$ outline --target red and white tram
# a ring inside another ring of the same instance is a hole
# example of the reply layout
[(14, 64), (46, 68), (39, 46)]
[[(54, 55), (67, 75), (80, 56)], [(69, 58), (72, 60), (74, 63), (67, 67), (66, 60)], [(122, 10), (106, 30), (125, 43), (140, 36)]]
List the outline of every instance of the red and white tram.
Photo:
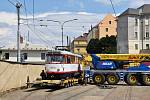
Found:
[(50, 80), (54, 79), (59, 80), (57, 79), (62, 79), (74, 77), (77, 78), (81, 76), (82, 68), (81, 64), (80, 63), (82, 59), (82, 56), (77, 54), (72, 53), (67, 51), (63, 51), (55, 50), (56, 51), (51, 51), (47, 53), (46, 58), (47, 58), (46, 61), (46, 66), (45, 64), (46, 69), (47, 79), (51, 79)]

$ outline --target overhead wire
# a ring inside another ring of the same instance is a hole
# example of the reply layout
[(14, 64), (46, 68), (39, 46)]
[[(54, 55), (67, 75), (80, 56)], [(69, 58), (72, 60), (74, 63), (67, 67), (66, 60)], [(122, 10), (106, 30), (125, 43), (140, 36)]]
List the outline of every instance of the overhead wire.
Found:
[[(34, 19), (35, 21), (35, 15), (34, 17), (35, 9), (35, 4), (34, 0), (33, 1), (33, 24), (35, 24)], [(35, 30), (35, 25), (34, 27), (34, 32)]]
[(110, 0), (111, 5), (113, 9), (115, 16), (116, 18), (116, 12), (114, 7), (113, 2), (114, 1)]
[(47, 39), (43, 39), (43, 36), (42, 38), (39, 34), (35, 34), (35, 30), (33, 29), (28, 25), (26, 26), (38, 37), (41, 41), (47, 45), (49, 45), (49, 43), (45, 40)]
[[(24, 23), (20, 23), (24, 25), (27, 25), (28, 29), (30, 29), (34, 34), (40, 39), (40, 41), (42, 41), (44, 44), (49, 45), (49, 42), (46, 41), (46, 39), (43, 36), (41, 36), (41, 34), (39, 35), (39, 34), (35, 34), (35, 24), (33, 23), (34, 29), (31, 28), (28, 22), (27, 22), (27, 24), (24, 24)], [(24, 6), (23, 7), (24, 7), (24, 10), (26, 14), (26, 19), (27, 19), (27, 12), (28, 11), (26, 7), (26, 1), (24, 0)], [(33, 14), (32, 15), (33, 15), (33, 18), (32, 19), (34, 23), (34, 7), (33, 7)], [(34, 1), (33, 1), (33, 5), (34, 5)], [(42, 33), (43, 34), (43, 33)], [(44, 39), (43, 38), (44, 38)]]
[[(24, 0), (24, 7), (26, 16), (26, 20), (27, 18), (28, 19), (27, 9), (26, 4), (26, 0)], [(28, 24), (28, 20), (27, 20), (27, 24)]]

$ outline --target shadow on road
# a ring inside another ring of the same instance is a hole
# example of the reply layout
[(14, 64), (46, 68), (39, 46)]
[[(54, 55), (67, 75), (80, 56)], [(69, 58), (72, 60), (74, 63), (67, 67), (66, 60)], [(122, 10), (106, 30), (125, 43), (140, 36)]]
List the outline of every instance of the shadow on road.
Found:
[(44, 89), (49, 89), (49, 90), (45, 92), (52, 92), (57, 90), (64, 89), (62, 87), (54, 86), (35, 86), (30, 89), (23, 91), (26, 92), (30, 92), (39, 90)]

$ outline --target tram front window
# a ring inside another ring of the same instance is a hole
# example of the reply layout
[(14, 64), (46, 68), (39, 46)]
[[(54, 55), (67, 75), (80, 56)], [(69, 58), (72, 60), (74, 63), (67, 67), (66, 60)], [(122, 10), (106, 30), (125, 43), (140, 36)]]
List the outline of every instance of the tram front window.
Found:
[(47, 58), (47, 62), (53, 63), (58, 62), (56, 63), (60, 63), (64, 62), (64, 57), (61, 55), (48, 55)]

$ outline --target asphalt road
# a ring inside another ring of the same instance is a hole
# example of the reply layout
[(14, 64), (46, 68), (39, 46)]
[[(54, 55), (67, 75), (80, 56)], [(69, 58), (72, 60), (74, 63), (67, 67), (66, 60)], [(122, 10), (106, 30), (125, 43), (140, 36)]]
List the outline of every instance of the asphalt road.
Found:
[(120, 84), (118, 85), (108, 86), (110, 85), (102, 86), (91, 85), (83, 86), (75, 86), (67, 88), (59, 89), (50, 89), (50, 87), (42, 88), (32, 88), (21, 90), (13, 91), (15, 92), (8, 93), (0, 97), (0, 100), (150, 100), (150, 86), (128, 86), (124, 84)]

